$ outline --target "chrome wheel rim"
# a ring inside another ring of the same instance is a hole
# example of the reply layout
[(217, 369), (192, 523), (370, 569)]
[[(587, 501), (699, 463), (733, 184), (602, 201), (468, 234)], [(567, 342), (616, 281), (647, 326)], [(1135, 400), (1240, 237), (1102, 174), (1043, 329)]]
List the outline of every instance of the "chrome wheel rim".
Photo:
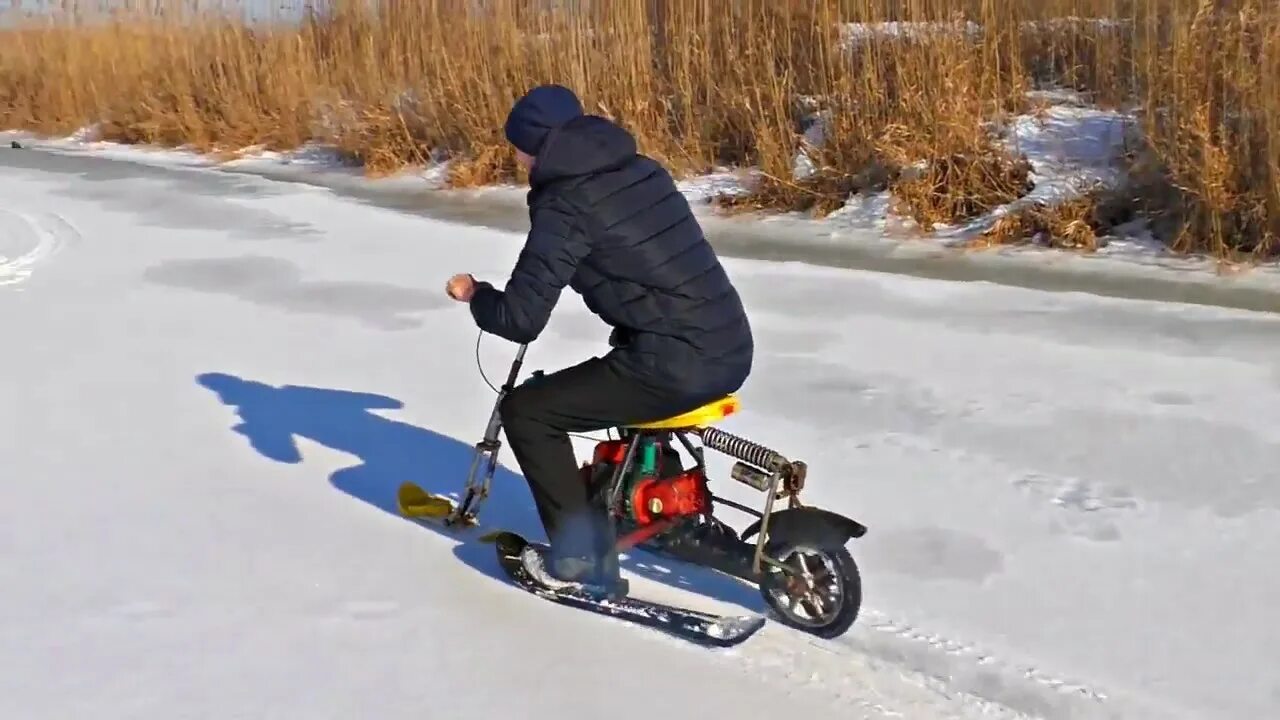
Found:
[(830, 554), (815, 549), (798, 547), (791, 549), (781, 563), (791, 568), (791, 573), (777, 568), (771, 568), (772, 578), (767, 592), (776, 610), (798, 624), (809, 627), (820, 627), (831, 623), (837, 618), (843, 606), (844, 580)]

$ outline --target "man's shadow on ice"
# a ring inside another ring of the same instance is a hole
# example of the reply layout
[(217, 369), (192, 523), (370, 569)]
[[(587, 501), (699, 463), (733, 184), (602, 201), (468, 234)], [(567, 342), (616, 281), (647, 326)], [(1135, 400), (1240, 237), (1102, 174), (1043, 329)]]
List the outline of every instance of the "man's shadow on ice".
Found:
[[(412, 481), (432, 493), (458, 498), (472, 460), (473, 445), (418, 426), (380, 416), (370, 411), (400, 409), (404, 403), (386, 396), (355, 391), (288, 385), (278, 387), (222, 373), (208, 373), (198, 376), (196, 381), (237, 412), (241, 422), (233, 427), (260, 455), (277, 462), (295, 464), (303, 461), (295, 439), (300, 437), (359, 458), (360, 463), (337, 471), (329, 479), (334, 487), (400, 519), (395, 492), (404, 481)], [(640, 551), (630, 551), (622, 558), (624, 568), (639, 575), (758, 612), (764, 606), (756, 589), (733, 578)], [(491, 494), (480, 511), (483, 525), (515, 531), (536, 540), (545, 538), (525, 479), (499, 464), (494, 476)], [(460, 542), (453, 553), (465, 564), (491, 577), (503, 579), (491, 546), (480, 542)], [(430, 523), (414, 523), (448, 537), (455, 537)]]

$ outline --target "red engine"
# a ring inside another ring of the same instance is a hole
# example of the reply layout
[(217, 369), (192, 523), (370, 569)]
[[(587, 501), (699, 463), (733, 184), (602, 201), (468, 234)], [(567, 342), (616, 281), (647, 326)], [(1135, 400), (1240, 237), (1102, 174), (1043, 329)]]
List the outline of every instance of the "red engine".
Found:
[(701, 513), (707, 510), (705, 478), (699, 470), (689, 470), (669, 479), (645, 478), (634, 484), (630, 494), (630, 506), (638, 524), (646, 525), (661, 519)]
[[(669, 449), (666, 461), (660, 455), (657, 476), (642, 477), (635, 470), (620, 481), (624, 484), (623, 495), (627, 500), (626, 504), (636, 524), (640, 526), (650, 525), (661, 520), (702, 513), (709, 510), (709, 498), (705, 475), (698, 469), (685, 470), (680, 467), (679, 456)], [(617, 466), (625, 461), (627, 445), (623, 440), (607, 440), (595, 445), (592, 461), (593, 466)], [(585, 476), (590, 476), (590, 469), (584, 467)]]

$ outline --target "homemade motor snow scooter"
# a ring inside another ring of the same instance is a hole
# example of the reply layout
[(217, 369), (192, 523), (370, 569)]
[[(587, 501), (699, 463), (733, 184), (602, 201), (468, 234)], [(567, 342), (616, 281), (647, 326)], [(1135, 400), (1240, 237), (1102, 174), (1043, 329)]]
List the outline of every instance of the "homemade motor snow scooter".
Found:
[[(729, 574), (757, 585), (767, 605), (783, 624), (825, 638), (840, 636), (852, 626), (861, 606), (861, 581), (858, 568), (845, 544), (867, 532), (862, 524), (833, 512), (801, 505), (799, 496), (806, 483), (806, 464), (712, 426), (739, 409), (739, 399), (731, 395), (676, 417), (617, 429), (621, 438), (598, 441), (591, 462), (581, 467), (583, 481), (591, 488), (593, 500), (606, 506), (616, 531), (618, 552), (634, 547)], [(501, 445), (499, 407), (505, 395), (513, 390), (528, 346), (521, 344), (498, 396), (482, 441), (477, 442), (460, 503), (428, 492), (410, 482), (399, 487), (399, 511), (407, 517), (431, 519), (459, 528), (477, 526), (480, 507), (488, 497)], [(711, 494), (704, 459), (706, 447), (736, 459), (729, 476), (765, 494), (762, 512)], [(714, 515), (717, 504), (754, 516), (756, 520), (738, 533)], [(692, 458), (692, 467), (684, 468), (676, 443)], [(786, 508), (774, 507), (785, 498)]]

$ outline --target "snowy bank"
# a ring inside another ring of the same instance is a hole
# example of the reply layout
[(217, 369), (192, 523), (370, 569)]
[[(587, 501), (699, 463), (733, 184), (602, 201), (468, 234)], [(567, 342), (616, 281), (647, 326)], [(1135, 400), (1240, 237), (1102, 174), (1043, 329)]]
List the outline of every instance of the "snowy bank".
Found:
[[(932, 21), (890, 21), (870, 23), (855, 22), (838, 25), (841, 48), (855, 49), (869, 40), (909, 40), (934, 39), (942, 37), (961, 38), (970, 41), (980, 39), (984, 31), (984, 26), (976, 22), (970, 20), (952, 22)], [(1091, 18), (1072, 16), (1064, 16), (1041, 20), (1022, 21), (1018, 26), (1020, 32), (1057, 32), (1087, 28), (1098, 30), (1109, 30), (1132, 27), (1132, 21), (1124, 18)]]

